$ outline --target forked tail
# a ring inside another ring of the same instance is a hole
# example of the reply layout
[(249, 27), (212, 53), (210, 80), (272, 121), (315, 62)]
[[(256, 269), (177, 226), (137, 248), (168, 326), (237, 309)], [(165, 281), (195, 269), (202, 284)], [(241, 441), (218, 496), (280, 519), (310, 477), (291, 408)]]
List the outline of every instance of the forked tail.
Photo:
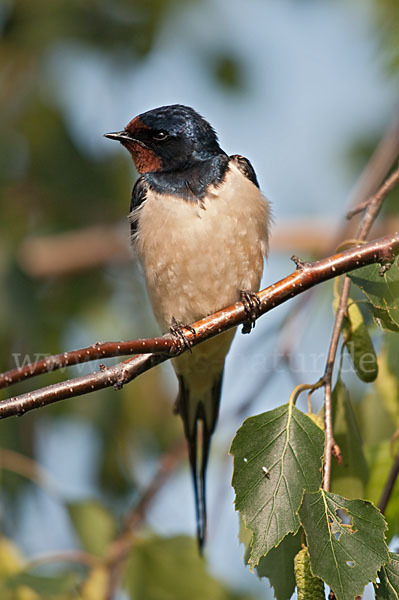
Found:
[(207, 518), (206, 507), (206, 473), (210, 447), (211, 437), (216, 425), (219, 409), (223, 374), (223, 370), (205, 395), (198, 397), (194, 391), (190, 389), (187, 378), (179, 375), (179, 394), (176, 407), (183, 420), (185, 434), (188, 444), (189, 458), (194, 488), (197, 526), (197, 537), (199, 550), (201, 554), (205, 543)]

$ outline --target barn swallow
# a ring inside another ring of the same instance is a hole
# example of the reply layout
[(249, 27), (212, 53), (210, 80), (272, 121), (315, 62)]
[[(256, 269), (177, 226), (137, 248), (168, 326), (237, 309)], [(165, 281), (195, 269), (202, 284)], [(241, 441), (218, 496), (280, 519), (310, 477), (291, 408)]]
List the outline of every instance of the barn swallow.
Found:
[[(142, 266), (149, 295), (155, 316), (163, 332), (174, 329), (177, 323), (185, 326), (240, 300), (244, 291), (255, 292), (259, 290), (264, 261), (268, 251), (269, 221), (269, 205), (262, 194), (253, 167), (247, 159), (239, 155), (228, 156), (219, 145), (217, 135), (209, 123), (190, 107), (179, 105), (169, 105), (145, 112), (131, 120), (123, 131), (105, 134), (108, 138), (119, 141), (130, 153), (140, 176), (133, 189), (129, 216), (133, 245)], [(211, 439), (218, 416), (225, 358), (236, 330), (229, 330), (172, 360), (179, 384), (176, 412), (182, 416), (187, 441), (195, 495), (198, 543), (201, 552), (205, 540), (206, 526), (205, 478)]]

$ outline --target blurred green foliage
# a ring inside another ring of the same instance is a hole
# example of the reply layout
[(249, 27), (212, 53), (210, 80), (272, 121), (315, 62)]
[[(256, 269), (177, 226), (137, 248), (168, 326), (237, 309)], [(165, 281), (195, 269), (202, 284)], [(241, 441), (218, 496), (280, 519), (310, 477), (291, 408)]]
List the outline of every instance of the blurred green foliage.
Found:
[[(160, 41), (164, 25), (187, 6), (188, 0), (5, 0), (0, 5), (0, 371), (4, 371), (29, 357), (71, 349), (71, 340), (82, 346), (103, 337), (132, 338), (156, 333), (140, 276), (135, 265), (117, 266), (113, 265), (44, 280), (31, 278), (22, 268), (18, 257), (22, 242), (31, 236), (77, 230), (96, 223), (118, 223), (127, 215), (132, 177), (130, 163), (122, 153), (104, 157), (91, 155), (78, 144), (68, 125), (68, 116), (56, 90), (47, 85), (46, 68), (49, 58), (63, 43), (95, 51), (121, 70), (139, 68)], [(120, 525), (120, 513), (127, 510), (141, 489), (139, 473), (143, 462), (155, 461), (182, 436), (181, 423), (171, 415), (173, 393), (165, 369), (154, 369), (120, 391), (104, 390), (82, 400), (78, 398), (27, 415), (22, 419), (8, 419), (0, 424), (0, 445), (37, 459), (39, 433), (65, 418), (88, 424), (96, 433), (99, 449), (93, 466), (96, 501), (88, 500), (78, 504), (60, 503), (71, 518), (71, 529), (85, 549), (100, 555)], [(162, 598), (184, 598), (184, 591), (178, 596), (175, 589), (191, 589), (195, 598), (241, 599), (205, 573), (205, 565), (197, 556), (194, 543), (186, 538), (141, 539), (128, 558), (131, 569), (125, 585), (142, 600), (160, 598), (159, 589), (167, 590)], [(77, 598), (102, 600), (98, 589), (105, 586), (102, 570), (69, 568), (54, 574), (31, 574), (22, 553), (9, 538), (0, 538), (0, 596), (6, 600), (68, 599)], [(244, 91), (248, 85), (245, 62), (232, 41), (226, 48), (198, 48), (211, 80), (230, 94)], [(22, 515), (24, 498), (32, 493), (32, 484), (11, 469), (1, 470), (1, 528), (12, 538)], [(392, 416), (379, 375), (376, 394), (384, 401), (385, 415), (365, 442), (376, 448), (371, 457), (372, 464), (387, 471), (389, 455), (384, 438), (392, 433)], [(376, 1), (377, 23), (382, 23), (381, 41), (391, 49), (395, 0)], [(59, 372), (20, 384), (14, 390), (21, 392), (60, 380)], [(366, 427), (375, 422), (375, 402), (366, 402), (360, 425)], [(374, 148), (376, 140), (363, 140), (358, 155), (363, 163)], [(132, 299), (128, 309), (115, 302), (116, 288), (123, 286), (124, 295)], [(377, 477), (373, 468), (368, 486), (373, 487)], [(386, 349), (388, 365), (393, 355), (392, 345)], [(190, 4), (206, 5), (199, 0), (190, 0)], [(1, 390), (1, 398), (8, 396), (8, 390)]]
[(399, 33), (399, 6), (396, 0), (378, 0), (375, 4), (376, 15), (380, 29), (379, 33), (381, 42), (381, 45), (386, 58), (387, 66), (398, 82), (399, 68), (398, 35)]
[[(123, 266), (108, 266), (44, 280), (32, 278), (21, 267), (19, 256), (20, 245), (29, 237), (77, 230), (95, 224), (119, 223), (128, 212), (132, 175), (130, 162), (121, 152), (111, 156), (94, 156), (81, 147), (71, 132), (65, 107), (60, 101), (59, 92), (48, 85), (46, 67), (49, 59), (63, 43), (97, 52), (100, 61), (106, 57), (121, 71), (133, 69), (144, 61), (157, 43), (165, 23), (188, 4), (186, 0), (56, 0), (4, 0), (0, 6), (0, 279), (2, 293), (0, 299), (0, 370), (5, 370), (27, 361), (71, 348), (70, 344), (83, 345), (100, 339), (131, 338), (148, 335), (157, 331), (149, 311), (142, 280), (134, 263)], [(71, 526), (85, 549), (96, 554), (101, 553), (118, 531), (120, 509), (127, 510), (138, 492), (136, 472), (144, 462), (155, 461), (182, 436), (181, 423), (172, 416), (173, 393), (164, 369), (157, 368), (118, 392), (104, 390), (83, 401), (79, 398), (50, 407), (46, 414), (29, 414), (23, 420), (9, 419), (1, 423), (0, 445), (34, 458), (37, 453), (37, 440), (44, 418), (48, 429), (60, 418), (74, 419), (93, 427), (98, 440), (98, 454), (93, 465), (95, 492), (102, 500), (65, 503), (65, 509), (71, 517)], [(11, 600), (45, 598), (101, 598), (107, 583), (99, 570), (91, 570), (84, 585), (85, 572), (61, 571), (57, 578), (25, 573), (25, 560), (20, 556), (5, 579), (0, 578), (1, 597)], [(12, 536), (19, 520), (24, 497), (32, 493), (32, 484), (10, 467), (1, 471), (2, 530)], [(204, 52), (210, 76), (220, 85), (235, 88), (242, 86), (239, 58), (222, 51), (214, 56)], [(21, 392), (60, 380), (59, 372), (19, 384), (15, 391)], [(18, 549), (7, 539), (0, 548), (0, 573), (3, 561), (10, 561)], [(116, 316), (121, 299), (115, 296), (115, 285), (131, 298), (130, 306)], [(199, 568), (199, 578), (203, 577), (204, 567), (192, 547), (191, 572)], [(207, 584), (216, 591), (212, 597), (226, 597), (222, 585), (215, 582)], [(8, 396), (8, 389), (1, 391), (1, 398)], [(82, 372), (76, 369), (69, 371), (70, 376)], [(169, 581), (180, 575), (178, 568)]]
[[(210, 600), (251, 600), (252, 596), (245, 594), (236, 594), (228, 591), (216, 580), (207, 574), (203, 564), (198, 564), (198, 552), (195, 541), (185, 536), (179, 536), (174, 538), (163, 538), (157, 537), (139, 540), (129, 559), (129, 563), (126, 577), (127, 588), (131, 598), (140, 598), (140, 600), (184, 600), (188, 598), (192, 600), (202, 600), (206, 598)], [(152, 580), (151, 586), (147, 583)]]

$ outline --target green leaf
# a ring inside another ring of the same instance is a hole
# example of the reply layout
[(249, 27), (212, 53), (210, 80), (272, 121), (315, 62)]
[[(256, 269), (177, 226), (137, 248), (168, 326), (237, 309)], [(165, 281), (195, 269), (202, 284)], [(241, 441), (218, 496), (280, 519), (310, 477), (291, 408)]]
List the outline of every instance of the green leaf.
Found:
[(23, 568), (25, 560), (18, 546), (11, 540), (0, 535), (0, 580), (4, 577), (20, 572)]
[(367, 463), (363, 451), (363, 444), (359, 430), (350, 400), (348, 391), (340, 378), (339, 378), (334, 388), (332, 396), (333, 410), (334, 438), (341, 450), (342, 456), (342, 464), (338, 464), (337, 460), (333, 460), (331, 475), (331, 488), (333, 492), (338, 493), (350, 498), (355, 498), (364, 497), (364, 490), (368, 476), (368, 472)]
[[(399, 375), (399, 362), (398, 358), (399, 354), (399, 336), (393, 333), (387, 332), (384, 337), (384, 344), (387, 350), (387, 360), (388, 368), (392, 374), (394, 374), (397, 378)], [(399, 397), (399, 390), (398, 395)]]
[(384, 400), (378, 392), (378, 379), (375, 387), (364, 396), (361, 403), (356, 404), (356, 413), (365, 446), (372, 446), (392, 437), (395, 431), (395, 422), (390, 413), (386, 408)]
[(377, 380), (376, 384), (377, 390), (383, 401), (385, 407), (391, 415), (394, 423), (398, 422), (399, 414), (399, 387), (398, 383), (399, 377), (399, 335), (391, 333), (385, 333), (383, 343), (380, 353), (379, 360), (381, 367), (381, 375)]
[(295, 588), (294, 559), (301, 547), (301, 541), (302, 529), (296, 535), (288, 534), (277, 547), (270, 550), (267, 556), (262, 556), (256, 569), (259, 578), (263, 577), (268, 578), (274, 590), (274, 597), (278, 600), (289, 600), (294, 592)]
[[(274, 597), (278, 600), (289, 600), (294, 592), (295, 588), (294, 558), (301, 547), (302, 528), (294, 535), (288, 534), (277, 547), (271, 549), (267, 556), (262, 556), (256, 568), (256, 573), (259, 578), (267, 578), (274, 590)], [(245, 564), (248, 564), (250, 553), (250, 543), (252, 536), (252, 532), (245, 528), (242, 517), (240, 517), (240, 526), (239, 539), (246, 547), (246, 551), (244, 557)], [(280, 575), (284, 572), (284, 578)]]
[(71, 519), (84, 549), (89, 552), (102, 557), (110, 542), (114, 539), (117, 529), (116, 523), (113, 516), (105, 506), (94, 500), (82, 501), (84, 502), (68, 503), (67, 508)]
[(278, 408), (246, 420), (238, 431), (230, 448), (234, 458), (233, 485), (236, 493), (235, 506), (242, 516), (246, 527), (253, 532), (252, 543), (249, 564), (251, 568), (255, 567), (263, 556), (280, 543), (288, 533), (294, 533), (298, 530), (299, 522), (297, 512), (301, 502), (304, 490), (315, 491), (321, 484), (321, 460), (324, 436), (319, 427), (308, 417), (291, 404), (287, 404)]
[(238, 596), (229, 591), (219, 582), (208, 574), (205, 567), (205, 561), (199, 556), (197, 545), (193, 539), (183, 536), (178, 536), (173, 538), (166, 538), (154, 537), (150, 539), (137, 540), (130, 555), (126, 571), (125, 584), (130, 598), (144, 600), (205, 600), (251, 600), (249, 595)]
[(106, 600), (109, 598), (110, 574), (110, 569), (102, 564), (94, 567), (90, 570), (86, 579), (80, 587), (80, 600)]
[(235, 92), (242, 90), (245, 86), (245, 70), (238, 56), (224, 53), (212, 57), (211, 68), (214, 76), (217, 82), (230, 91)]
[(399, 554), (389, 553), (389, 563), (383, 566), (379, 574), (379, 583), (374, 585), (376, 600), (399, 600)]
[(361, 500), (349, 500), (337, 495), (320, 490), (315, 493), (306, 493), (299, 511), (299, 516), (306, 534), (313, 574), (324, 580), (334, 590), (337, 600), (352, 600), (357, 595), (361, 595), (366, 584), (375, 580), (378, 571), (388, 560), (388, 551), (384, 536), (386, 524), (382, 515), (371, 503)]
[[(377, 505), (379, 501), (393, 464), (394, 459), (392, 452), (390, 440), (384, 440), (384, 441), (367, 449), (367, 455), (369, 467), (369, 477), (367, 483), (365, 496), (372, 502)], [(399, 479), (396, 479), (384, 516), (388, 524), (388, 539), (392, 539), (393, 535), (399, 535), (399, 512), (397, 507), (399, 495)]]
[(378, 374), (378, 366), (377, 359), (371, 338), (363, 318), (363, 315), (358, 305), (352, 301), (348, 306), (347, 312), (349, 316), (344, 320), (343, 332), (345, 340), (345, 345), (351, 357), (356, 372), (359, 378), (366, 383), (374, 381)]
[(372, 305), (371, 303), (366, 303), (368, 308), (370, 312), (373, 316), (375, 323), (382, 329), (393, 332), (399, 332), (399, 326), (393, 321), (388, 312), (384, 309), (382, 309)]
[(33, 575), (27, 571), (25, 566), (26, 562), (24, 558), (15, 543), (0, 535), (0, 600), (56, 600), (59, 594), (64, 594), (63, 597), (67, 600), (67, 594), (75, 594), (79, 579), (77, 574), (69, 572), (61, 573), (54, 577), (41, 576)]
[[(1, 593), (9, 591), (16, 593), (22, 589), (29, 589), (34, 593), (39, 594), (40, 600), (54, 600), (57, 596), (76, 592), (76, 589), (80, 579), (76, 573), (68, 572), (60, 574), (55, 577), (37, 576), (24, 572), (12, 576), (1, 582), (0, 589)], [(26, 594), (28, 598), (30, 597)]]
[(388, 322), (393, 322), (396, 327), (399, 327), (399, 272), (398, 261), (397, 257), (389, 270), (385, 272), (383, 276), (379, 275), (380, 267), (378, 264), (370, 265), (357, 270), (349, 274), (349, 276), (354, 284), (358, 286), (377, 310), (379, 317), (376, 314), (376, 319), (381, 318), (381, 312), (386, 313)]

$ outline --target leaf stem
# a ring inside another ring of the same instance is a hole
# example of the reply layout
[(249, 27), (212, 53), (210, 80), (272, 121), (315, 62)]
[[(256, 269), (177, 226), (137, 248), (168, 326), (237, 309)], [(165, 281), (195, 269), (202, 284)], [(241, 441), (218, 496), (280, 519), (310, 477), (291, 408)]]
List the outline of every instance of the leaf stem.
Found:
[[(325, 370), (322, 379), (324, 383), (324, 406), (325, 428), (325, 443), (323, 477), (323, 487), (326, 491), (330, 491), (331, 475), (331, 468), (332, 454), (339, 454), (339, 449), (335, 442), (333, 435), (332, 406), (332, 378), (339, 340), (346, 311), (350, 292), (351, 282), (349, 278), (345, 276), (341, 289), (338, 308), (336, 313)], [(361, 204), (361, 208), (355, 209), (355, 213), (365, 209), (366, 211), (358, 228), (356, 238), (358, 244), (363, 244), (381, 208), (383, 202), (388, 193), (399, 181), (399, 170), (396, 168), (394, 172), (390, 175), (375, 194)]]
[(315, 391), (316, 390), (323, 386), (323, 381), (321, 378), (320, 380), (313, 384), (299, 384), (295, 387), (290, 396), (289, 400), (289, 404), (295, 405), (298, 398), (301, 393), (307, 390), (311, 390), (309, 395)]
[(384, 514), (386, 509), (394, 487), (396, 481), (399, 475), (399, 452), (394, 459), (394, 461), (388, 477), (378, 505), (379, 510)]

